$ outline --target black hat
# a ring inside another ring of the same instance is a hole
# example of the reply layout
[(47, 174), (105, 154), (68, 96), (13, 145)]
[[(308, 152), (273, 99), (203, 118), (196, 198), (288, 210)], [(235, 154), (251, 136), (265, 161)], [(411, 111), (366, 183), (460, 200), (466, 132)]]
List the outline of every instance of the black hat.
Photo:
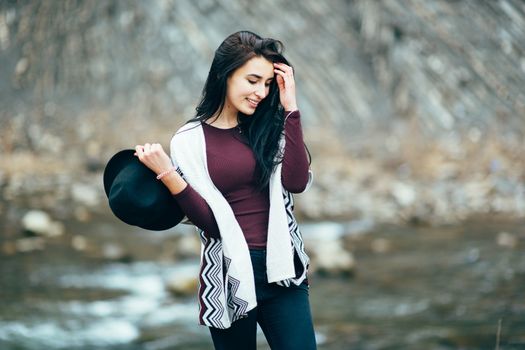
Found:
[(133, 225), (149, 230), (164, 230), (174, 227), (183, 219), (184, 214), (173, 196), (165, 185), (160, 181), (156, 179), (156, 174), (148, 168), (134, 155), (135, 151), (130, 149), (118, 152), (110, 159), (105, 168), (103, 176), (104, 188), (109, 201), (109, 205), (114, 214), (121, 220), (128, 224)]

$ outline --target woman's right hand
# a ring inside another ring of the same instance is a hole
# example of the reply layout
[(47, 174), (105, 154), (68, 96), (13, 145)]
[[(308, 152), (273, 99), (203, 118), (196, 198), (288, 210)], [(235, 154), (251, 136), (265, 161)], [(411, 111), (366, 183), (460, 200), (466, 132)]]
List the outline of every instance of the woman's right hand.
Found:
[(147, 143), (143, 145), (135, 145), (135, 154), (141, 162), (158, 175), (163, 172), (168, 170), (173, 167), (170, 157), (168, 156), (159, 143)]

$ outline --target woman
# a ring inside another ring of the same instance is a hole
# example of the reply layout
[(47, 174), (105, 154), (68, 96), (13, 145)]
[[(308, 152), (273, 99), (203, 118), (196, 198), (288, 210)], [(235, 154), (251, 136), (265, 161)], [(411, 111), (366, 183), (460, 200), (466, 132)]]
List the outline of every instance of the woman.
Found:
[(283, 56), (281, 42), (246, 31), (241, 31), (228, 36), (216, 51), (197, 111), (196, 116), (179, 129), (171, 141), (171, 160), (159, 144), (136, 145), (136, 154), (141, 162), (158, 174), (158, 178), (167, 186), (188, 218), (198, 229), (202, 243), (201, 268), (199, 278), (199, 322), (209, 327), (215, 349), (255, 349), (257, 322), (263, 331), (272, 349), (315, 349), (316, 345), (308, 297), (307, 271), (309, 262), (293, 213), (293, 199), (291, 193), (303, 192), (310, 184), (309, 162), (303, 139), (299, 113), (296, 102), (295, 85), (292, 68)]

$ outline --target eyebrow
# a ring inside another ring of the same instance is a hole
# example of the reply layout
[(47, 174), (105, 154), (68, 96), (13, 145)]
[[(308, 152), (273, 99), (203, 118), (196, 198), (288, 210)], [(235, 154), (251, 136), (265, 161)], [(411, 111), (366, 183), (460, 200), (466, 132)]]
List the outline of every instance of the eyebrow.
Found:
[[(246, 75), (248, 76), (252, 76), (256, 78), (260, 79), (264, 78), (261, 76), (253, 73), (251, 74)], [(271, 77), (266, 80), (273, 80), (274, 78), (275, 77)]]

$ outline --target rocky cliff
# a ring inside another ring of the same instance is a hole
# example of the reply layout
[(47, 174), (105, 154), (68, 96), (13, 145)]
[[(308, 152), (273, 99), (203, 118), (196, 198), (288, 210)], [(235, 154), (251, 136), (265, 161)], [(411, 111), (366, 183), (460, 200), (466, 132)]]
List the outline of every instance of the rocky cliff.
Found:
[(167, 145), (172, 132), (193, 114), (215, 49), (226, 35), (243, 28), (282, 40), (295, 70), (305, 133), (312, 152), (316, 185), (298, 200), (298, 212), (311, 219), (369, 217), (383, 221), (442, 222), (461, 220), (473, 214), (501, 213), (521, 217), (525, 216), (524, 160), (525, 102), (525, 4), (520, 0), (473, 1), (391, 0), (387, 1), (347, 0), (315, 1), (228, 1), (224, 0), (174, 1), (5, 1), (0, 4), (0, 158), (4, 218), (14, 218), (26, 206), (51, 210), (60, 217), (93, 211), (106, 211), (100, 180), (103, 165), (116, 150), (155, 139)]

